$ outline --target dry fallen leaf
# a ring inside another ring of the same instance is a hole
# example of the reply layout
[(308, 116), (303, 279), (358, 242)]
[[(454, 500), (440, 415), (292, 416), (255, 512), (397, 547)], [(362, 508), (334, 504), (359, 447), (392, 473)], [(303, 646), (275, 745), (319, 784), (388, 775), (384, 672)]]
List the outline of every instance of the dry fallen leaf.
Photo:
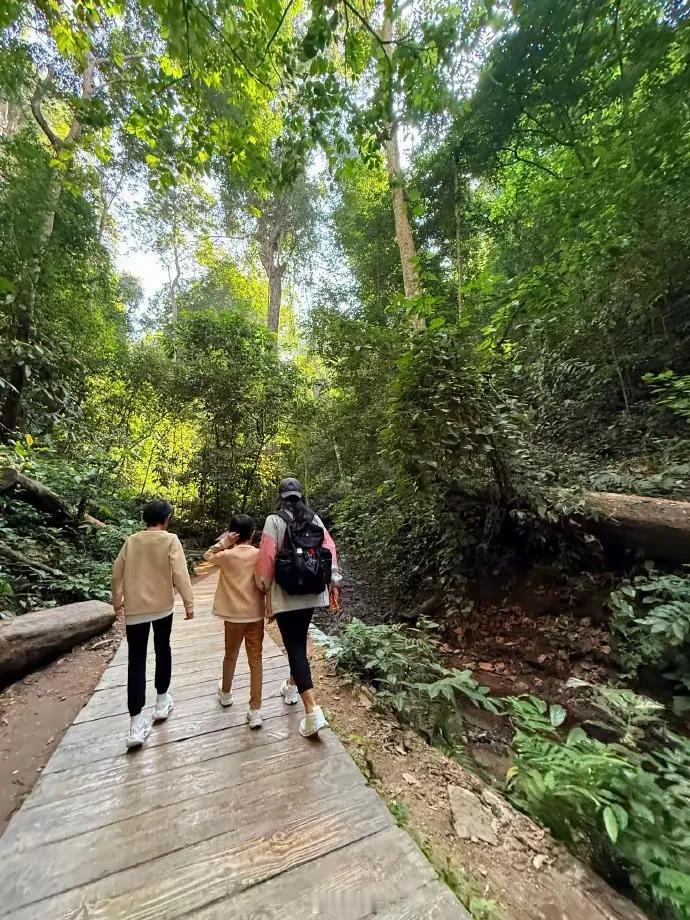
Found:
[(403, 772), (402, 777), (408, 784), (416, 786), (420, 786), (421, 785), (418, 779), (412, 774)]

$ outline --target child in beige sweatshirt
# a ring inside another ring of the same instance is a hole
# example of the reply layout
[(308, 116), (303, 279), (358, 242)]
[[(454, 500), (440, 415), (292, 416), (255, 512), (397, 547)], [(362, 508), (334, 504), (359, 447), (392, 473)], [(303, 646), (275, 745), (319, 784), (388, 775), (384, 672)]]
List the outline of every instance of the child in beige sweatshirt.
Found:
[(157, 696), (152, 721), (165, 721), (173, 707), (173, 699), (169, 691), (171, 676), (171, 658), (170, 637), (173, 619), (175, 588), (181, 596), (186, 610), (185, 620), (194, 617), (194, 599), (185, 555), (178, 537), (167, 530), (174, 510), (168, 501), (160, 499), (148, 503), (143, 510), (143, 519), (148, 528), (128, 537), (115, 562), (112, 577), (112, 604), (116, 611), (124, 611), (128, 649), (128, 706), (131, 722), (127, 742), (127, 748), (141, 747), (151, 730), (151, 723), (144, 718), (142, 711), (145, 703), (147, 651), (149, 632), (152, 625), (156, 660), (155, 677)]
[(225, 656), (223, 662), (222, 678), (218, 690), (219, 701), (222, 706), (233, 705), (232, 686), (239, 650), (244, 641), (250, 673), (250, 698), (247, 718), (250, 728), (259, 728), (262, 724), (262, 649), (264, 630), (264, 597), (257, 587), (254, 571), (259, 552), (251, 543), (254, 530), (254, 522), (248, 515), (240, 514), (232, 518), (230, 528), (204, 556), (205, 561), (221, 570), (213, 606), (213, 613), (224, 620), (225, 636)]

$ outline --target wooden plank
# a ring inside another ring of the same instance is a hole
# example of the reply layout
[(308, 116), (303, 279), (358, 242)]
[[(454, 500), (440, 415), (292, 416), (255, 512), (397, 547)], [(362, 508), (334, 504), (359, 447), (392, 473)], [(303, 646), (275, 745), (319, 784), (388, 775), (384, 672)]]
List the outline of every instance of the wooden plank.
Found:
[[(227, 710), (220, 707), (215, 696), (223, 652), (222, 628), (209, 614), (216, 579), (196, 584), (197, 616), (191, 624), (176, 616), (172, 634), (174, 711), (169, 721), (155, 728), (143, 749), (130, 755), (125, 752), (127, 647), (122, 645), (92, 698), (63, 739), (33, 791), (0, 842), (0, 917), (6, 920), (170, 920), (174, 918), (262, 920), (316, 917), (359, 920), (376, 916), (390, 920), (468, 920), (452, 894), (435, 880), (432, 869), (408, 837), (396, 827), (380, 798), (368, 787), (336, 735), (328, 732), (311, 742), (296, 733), (303, 707), (286, 707), (278, 690), (288, 670), (284, 655), (268, 636), (264, 646), (264, 728), (251, 732), (244, 721), (250, 682), (246, 660), (240, 655), (235, 683), (237, 705)], [(153, 677), (153, 644), (147, 663)]]
[[(47, 844), (34, 853), (40, 867), (23, 852), (4, 852), (0, 865), (0, 889), (3, 893), (0, 912), (2, 916), (25, 906), (142, 865), (141, 883), (146, 879), (154, 889), (162, 887), (174, 901), (199, 889), (208, 891), (209, 880), (216, 883), (225, 894), (232, 883), (228, 875), (239, 866), (254, 877), (291, 864), (306, 852), (311, 857), (330, 851), (343, 833), (345, 823), (358, 828), (355, 840), (384, 828), (391, 821), (377, 795), (362, 785), (362, 776), (348, 757), (336, 757), (304, 767), (285, 784), (273, 786), (269, 795), (263, 784), (245, 784), (222, 794), (199, 795), (178, 805), (160, 809), (82, 835), (71, 840)], [(232, 855), (227, 870), (214, 873), (207, 857), (194, 864), (188, 877), (161, 878), (157, 860), (169, 853), (181, 853), (180, 865), (186, 865), (193, 846), (221, 836), (225, 838), (220, 857)], [(139, 896), (129, 883), (123, 890), (136, 906)], [(56, 916), (56, 912), (42, 913), (39, 906), (33, 916)], [(120, 916), (138, 916), (131, 908)], [(158, 892), (154, 900), (163, 908)]]
[(53, 800), (19, 811), (7, 829), (4, 842), (10, 844), (15, 851), (31, 849), (55, 841), (64, 840), (92, 830), (132, 818), (149, 811), (178, 804), (196, 796), (225, 792), (231, 787), (231, 795), (245, 784), (249, 785), (241, 803), (251, 802), (253, 793), (264, 794), (272, 787), (271, 780), (310, 765), (320, 764), (332, 757), (345, 757), (344, 749), (335, 745), (311, 744), (295, 732), (290, 738), (268, 747), (259, 747), (215, 758), (202, 763), (184, 764), (174, 768), (141, 775), (140, 771), (131, 771), (127, 781), (101, 789), (97, 797), (91, 789), (60, 800)]
[[(183, 846), (166, 856), (110, 875), (95, 882), (71, 889), (47, 901), (30, 900), (21, 908), (10, 908), (12, 920), (112, 920), (170, 920), (187, 916), (191, 911), (232, 896), (240, 891), (372, 835), (390, 826), (390, 817), (381, 806), (379, 797), (369, 788), (359, 787), (337, 795), (305, 802), (239, 827), (192, 846)], [(233, 918), (230, 900), (226, 917)], [(0, 865), (0, 881), (5, 873)]]
[(471, 916), (451, 891), (437, 882), (428, 884), (409, 897), (398, 903), (381, 910), (374, 910), (367, 915), (367, 919), (375, 917), (379, 920), (472, 920)]
[[(112, 714), (107, 714), (96, 720), (75, 722), (67, 732), (68, 743), (75, 743), (80, 740), (93, 739), (94, 743), (99, 743), (103, 736), (125, 732), (130, 722), (125, 716), (127, 706), (123, 706)], [(212, 714), (230, 713), (230, 707), (221, 707), (217, 697), (217, 679), (212, 693), (180, 700), (176, 697), (173, 711), (167, 723), (172, 724), (174, 720), (187, 719), (197, 716)], [(265, 705), (270, 699), (280, 699), (281, 679), (271, 679), (272, 670), (264, 674), (263, 691), (263, 701)], [(245, 716), (249, 697), (249, 685), (245, 685), (237, 689), (235, 706), (242, 710), (242, 715)], [(147, 697), (146, 713), (150, 716), (150, 709), (155, 701), (155, 692)], [(162, 723), (156, 725), (156, 731), (164, 727)], [(126, 694), (122, 694), (126, 704)]]
[(300, 866), (241, 892), (230, 901), (222, 900), (187, 915), (192, 920), (226, 920), (231, 913), (232, 920), (278, 920), (321, 917), (336, 920), (363, 920), (392, 906), (396, 908), (408, 898), (417, 894), (419, 888), (435, 882), (433, 870), (407, 835), (396, 828), (390, 828), (329, 854), (315, 862)]
[[(127, 712), (126, 694), (122, 688), (118, 687), (95, 693), (76, 718), (74, 724), (95, 720), (110, 715)], [(216, 696), (220, 672), (209, 679), (201, 681), (195, 680), (186, 685), (179, 686), (175, 680), (171, 686), (176, 706), (179, 702), (197, 697), (212, 698)], [(286, 663), (282, 668), (278, 667), (264, 671), (265, 685), (277, 683), (279, 687), (290, 672)], [(235, 674), (233, 685), (236, 699), (245, 699), (237, 695), (239, 690), (248, 687), (250, 679), (249, 671)], [(147, 682), (146, 691), (147, 704), (153, 700), (156, 693), (153, 680)]]
[[(124, 745), (126, 725), (126, 719), (121, 724), (121, 730), (95, 740), (91, 735), (81, 730), (90, 723), (70, 727), (45, 768), (46, 773), (85, 765), (94, 761), (100, 761), (119, 756), (136, 757), (139, 752), (126, 752)], [(187, 718), (173, 718), (154, 727), (146, 743), (147, 748), (163, 745), (212, 732), (224, 730), (245, 724), (246, 711), (233, 707), (226, 710), (214, 707), (209, 712)], [(265, 720), (286, 716), (289, 709), (281, 699), (271, 699), (261, 708)], [(76, 740), (72, 740), (75, 732), (79, 733)]]
[[(57, 772), (43, 773), (30, 795), (23, 804), (22, 809), (30, 808), (49, 800), (58, 800), (68, 796), (88, 793), (95, 797), (102, 795), (111, 785), (128, 783), (134, 777), (153, 781), (155, 776), (184, 765), (201, 764), (208, 760), (245, 750), (249, 751), (282, 742), (288, 746), (291, 739), (298, 738), (301, 743), (305, 743), (298, 734), (297, 730), (301, 714), (295, 706), (286, 718), (269, 720), (260, 731), (250, 731), (243, 726), (227, 731), (215, 732), (181, 741), (175, 744), (150, 747), (146, 746), (134, 756), (112, 758)], [(336, 734), (328, 732), (320, 736), (319, 743), (332, 750), (342, 749)]]

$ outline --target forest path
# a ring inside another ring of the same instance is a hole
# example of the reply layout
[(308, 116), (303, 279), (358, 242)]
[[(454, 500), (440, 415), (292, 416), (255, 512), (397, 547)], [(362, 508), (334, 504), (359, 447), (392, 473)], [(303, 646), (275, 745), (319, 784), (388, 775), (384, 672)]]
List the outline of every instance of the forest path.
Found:
[[(288, 671), (284, 654), (267, 635), (264, 647), (264, 727), (251, 732), (244, 721), (248, 699), (248, 669), (242, 653), (235, 682), (235, 707), (221, 710), (215, 695), (223, 648), (222, 626), (210, 613), (216, 578), (208, 577), (195, 583), (196, 618), (186, 623), (178, 610), (172, 633), (174, 710), (169, 720), (155, 727), (143, 750), (126, 753), (126, 643), (119, 649), (92, 696), (65, 735), (34, 788), (0, 840), (0, 917), (27, 920), (133, 918), (226, 918), (236, 920), (319, 917), (358, 920), (374, 916), (399, 920), (470, 918), (406, 833), (396, 827), (382, 799), (368, 785), (335, 734), (327, 730), (316, 742), (303, 739), (297, 732), (302, 706), (285, 707), (278, 690)], [(146, 686), (149, 707), (155, 691), (151, 682)]]

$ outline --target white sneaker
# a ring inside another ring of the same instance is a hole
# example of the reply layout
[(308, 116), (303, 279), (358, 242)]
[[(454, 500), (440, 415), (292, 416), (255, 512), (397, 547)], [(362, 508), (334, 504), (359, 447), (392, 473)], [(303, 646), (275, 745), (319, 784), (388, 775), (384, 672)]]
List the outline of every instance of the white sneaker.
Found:
[(232, 690), (226, 692), (222, 690), (222, 681), (218, 686), (218, 698), (221, 706), (225, 707), (229, 707), (233, 705), (234, 699), (232, 694)]
[(172, 695), (168, 692), (164, 694), (158, 694), (153, 711), (153, 721), (157, 722), (166, 720), (173, 708), (174, 703)]
[(144, 715), (140, 714), (131, 719), (130, 729), (126, 741), (126, 746), (128, 750), (141, 747), (144, 743), (151, 731), (151, 723), (142, 716)]
[(300, 734), (304, 737), (310, 737), (316, 735), (323, 729), (328, 727), (328, 723), (320, 707), (317, 706), (312, 713), (306, 714), (305, 718), (301, 721), (299, 729)]
[(292, 684), (286, 679), (283, 683), (280, 690), (281, 695), (284, 699), (284, 702), (289, 705), (295, 705), (299, 700), (299, 693), (296, 685)]
[(257, 729), (262, 727), (263, 722), (261, 710), (255, 710), (249, 709), (247, 713), (247, 721), (251, 729)]

